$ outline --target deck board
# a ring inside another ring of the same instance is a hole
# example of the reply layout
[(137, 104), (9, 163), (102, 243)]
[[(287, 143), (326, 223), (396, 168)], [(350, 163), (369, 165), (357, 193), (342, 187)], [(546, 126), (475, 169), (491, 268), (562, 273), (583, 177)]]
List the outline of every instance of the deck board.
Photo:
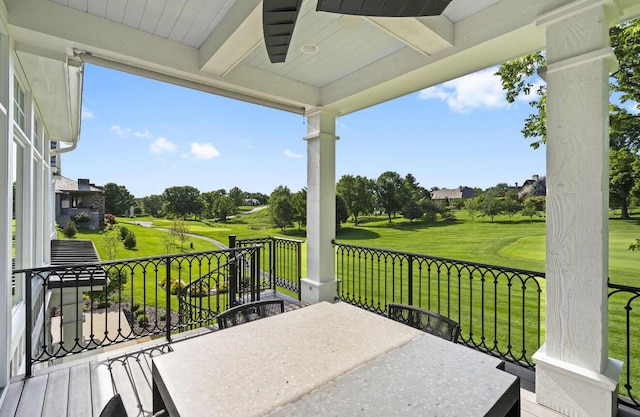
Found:
[(24, 380), (19, 380), (11, 383), (7, 388), (7, 393), (4, 402), (0, 411), (0, 415), (4, 417), (5, 412), (7, 416), (14, 416), (16, 412), (19, 403), (23, 388)]
[(68, 408), (70, 373), (68, 368), (51, 373), (47, 382), (47, 388), (45, 393), (44, 402), (42, 410), (42, 417), (56, 417), (66, 414)]
[(27, 417), (42, 416), (43, 405), (48, 381), (49, 375), (45, 374), (46, 375), (37, 376), (29, 379), (24, 382), (21, 398), (16, 413), (16, 417)]
[(91, 390), (90, 363), (86, 363), (75, 367), (71, 367), (69, 377), (73, 384), (74, 388), (69, 391), (68, 412), (69, 416), (92, 416), (92, 411), (91, 398), (92, 400)]

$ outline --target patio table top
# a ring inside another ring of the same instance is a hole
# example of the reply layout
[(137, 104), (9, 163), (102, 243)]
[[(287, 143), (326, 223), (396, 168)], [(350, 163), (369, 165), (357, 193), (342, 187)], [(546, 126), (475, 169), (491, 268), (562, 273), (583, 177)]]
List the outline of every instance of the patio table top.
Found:
[[(343, 406), (358, 407), (354, 397), (359, 397), (376, 410), (386, 396), (391, 395), (398, 401), (404, 401), (390, 385), (405, 381), (414, 386), (413, 396), (426, 380), (437, 388), (438, 380), (446, 376), (453, 386), (468, 377), (470, 381), (465, 387), (470, 388), (491, 376), (498, 375), (492, 388), (470, 390), (471, 396), (487, 396), (487, 403), (496, 402), (513, 387), (519, 400), (518, 378), (495, 369), (500, 360), (439, 339), (407, 326), (347, 304), (323, 302), (301, 309), (244, 324), (175, 344), (172, 352), (153, 359), (153, 373), (154, 386), (170, 415), (176, 417), (211, 415), (237, 416), (290, 415), (346, 415), (341, 412)], [(412, 361), (431, 363), (436, 355), (448, 351), (452, 352), (445, 361), (438, 362), (439, 374), (428, 374), (433, 370)], [(322, 408), (313, 397), (330, 397), (333, 407)], [(408, 415), (405, 409), (394, 407), (395, 415)], [(488, 415), (492, 405), (486, 411), (476, 410), (471, 415)], [(467, 362), (476, 362), (472, 371)], [(449, 386), (443, 387), (442, 394), (447, 394)], [(350, 386), (344, 391), (343, 384)], [(451, 374), (452, 369), (460, 374)]]

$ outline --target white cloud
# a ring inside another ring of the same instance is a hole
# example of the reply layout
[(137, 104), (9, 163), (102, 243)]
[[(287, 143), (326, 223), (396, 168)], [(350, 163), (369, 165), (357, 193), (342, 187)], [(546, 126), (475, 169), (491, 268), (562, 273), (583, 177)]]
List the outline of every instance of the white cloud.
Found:
[(201, 144), (199, 143), (191, 143), (191, 155), (195, 157), (196, 159), (207, 160), (220, 156), (220, 153), (212, 144), (208, 143)]
[(123, 137), (125, 137), (127, 134), (131, 132), (131, 129), (127, 128), (122, 128), (121, 126), (117, 125), (112, 125), (109, 130), (115, 132), (118, 136)]
[(640, 114), (640, 103), (631, 100), (624, 104), (626, 104), (626, 109), (629, 113), (634, 114)]
[(149, 139), (154, 139), (155, 137), (147, 130), (143, 131), (137, 131), (133, 133), (134, 136), (138, 138)]
[(288, 149), (287, 148), (284, 152), (284, 155), (289, 158), (302, 158), (303, 156), (302, 154), (298, 154)]
[(505, 94), (502, 88), (499, 76), (494, 75), (496, 71), (495, 67), (484, 70), (420, 91), (419, 98), (425, 100), (434, 99), (438, 99), (446, 103), (453, 112), (461, 113), (465, 113), (475, 109), (482, 108), (493, 109), (504, 108), (509, 105), (505, 98)]
[(82, 105), (81, 114), (81, 118), (84, 119), (93, 119), (94, 117), (94, 113), (83, 106)]
[(158, 137), (150, 146), (150, 152), (159, 155), (167, 153), (172, 153), (177, 150), (177, 146), (165, 138), (163, 137)]

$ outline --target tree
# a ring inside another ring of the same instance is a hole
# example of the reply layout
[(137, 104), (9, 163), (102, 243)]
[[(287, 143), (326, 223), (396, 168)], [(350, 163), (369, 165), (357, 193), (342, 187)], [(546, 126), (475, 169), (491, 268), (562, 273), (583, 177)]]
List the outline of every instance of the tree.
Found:
[(526, 200), (525, 199), (521, 213), (523, 216), (530, 217), (530, 222), (533, 222), (533, 217), (537, 215), (539, 212), (536, 202), (532, 199), (530, 198)]
[(336, 229), (340, 228), (342, 223), (346, 223), (348, 219), (348, 213), (347, 206), (345, 201), (340, 194), (336, 194)]
[(503, 202), (500, 198), (490, 194), (485, 194), (482, 198), (480, 206), (482, 211), (483, 215), (490, 217), (492, 224), (495, 217), (503, 212)]
[(245, 205), (245, 195), (246, 193), (241, 190), (241, 189), (237, 187), (233, 187), (233, 188), (229, 190), (228, 196), (236, 207)]
[(197, 188), (190, 186), (176, 186), (165, 189), (162, 196), (165, 202), (164, 207), (165, 213), (174, 217), (185, 218), (191, 215), (197, 215), (201, 213), (202, 209), (202, 203), (199, 198), (200, 192)]
[(105, 203), (105, 212), (117, 215), (122, 215), (135, 204), (135, 198), (124, 186), (120, 186), (114, 183), (107, 183), (102, 187)]
[(294, 211), (292, 220), (298, 223), (298, 228), (300, 229), (306, 226), (307, 212), (307, 192), (306, 188), (304, 188), (292, 195), (291, 200), (292, 206)]
[(406, 201), (402, 209), (402, 213), (404, 217), (412, 222), (414, 220), (419, 219), (424, 215), (424, 211), (422, 206), (415, 200), (412, 198)]
[(506, 194), (502, 203), (503, 212), (507, 214), (511, 223), (512, 217), (522, 209), (522, 205), (518, 198), (516, 194), (513, 190), (509, 190)]
[(609, 187), (610, 203), (611, 207), (621, 209), (620, 219), (629, 219), (629, 214), (628, 210), (631, 196), (634, 191), (637, 193), (640, 188), (640, 157), (637, 151), (625, 148), (619, 149), (610, 149), (609, 179), (610, 179)]
[(500, 183), (495, 186), (488, 188), (485, 192), (485, 193), (494, 197), (504, 197), (509, 193), (507, 192), (512, 191), (511, 187), (508, 184), (504, 183)]
[[(531, 145), (534, 149), (546, 142), (546, 86), (536, 75), (538, 68), (546, 66), (546, 58), (542, 50), (502, 64), (496, 74), (500, 76), (503, 88), (506, 92), (506, 98), (508, 102), (514, 102), (521, 93), (534, 96), (530, 104), (535, 111), (526, 118), (522, 132), (525, 138), (535, 138)], [(611, 45), (618, 61), (619, 67), (617, 71), (611, 74), (611, 92), (615, 94), (621, 104), (628, 103), (640, 103), (640, 43), (636, 42), (640, 36), (640, 18), (610, 28)], [(610, 134), (611, 146), (616, 149), (623, 147), (638, 147), (640, 143), (640, 114), (632, 114), (617, 104), (612, 104), (610, 113), (611, 129)]]
[(237, 207), (232, 198), (225, 195), (226, 196), (221, 196), (216, 199), (214, 205), (214, 216), (218, 221), (225, 222), (229, 216), (237, 211)]
[(348, 211), (348, 215), (352, 215), (356, 226), (358, 223), (358, 217), (362, 214), (370, 213), (373, 211), (374, 187), (373, 181), (362, 176), (343, 175), (336, 185), (336, 193), (340, 195), (344, 200)]
[(423, 187), (419, 185), (415, 177), (409, 172), (404, 179), (404, 187), (406, 191), (408, 198), (413, 198), (417, 202), (424, 198), (431, 198), (431, 193)]
[(286, 233), (286, 227), (293, 225), (294, 208), (291, 199), (291, 193), (288, 187), (280, 185), (271, 194), (269, 198), (269, 208), (270, 220), (274, 226), (281, 228), (282, 232)]
[(437, 214), (442, 213), (444, 208), (435, 201), (429, 198), (424, 198), (419, 201), (422, 211), (427, 219), (432, 222), (436, 220)]
[(464, 207), (468, 213), (472, 221), (475, 221), (475, 217), (482, 212), (481, 202), (482, 203), (482, 196), (478, 196), (466, 200)]
[(142, 205), (146, 213), (151, 215), (155, 217), (161, 213), (164, 201), (161, 195), (150, 195), (142, 198)]
[[(189, 229), (182, 218), (174, 218), (170, 231), (172, 236), (180, 240), (181, 244), (181, 249), (183, 249), (185, 241), (186, 241), (189, 235)], [(165, 250), (167, 243), (169, 242), (165, 242)]]
[[(502, 64), (496, 74), (500, 76), (503, 88), (506, 92), (507, 101), (511, 103), (522, 93), (529, 96), (533, 95), (530, 105), (534, 108), (534, 112), (526, 118), (522, 132), (525, 138), (536, 138), (531, 147), (537, 148), (546, 141), (547, 136), (546, 127), (546, 86), (536, 77), (537, 69), (546, 65), (546, 58), (542, 50)], [(619, 99), (621, 104), (631, 102), (640, 103), (640, 44), (637, 40), (640, 36), (640, 19), (635, 19), (611, 28), (609, 32), (612, 47), (618, 61), (618, 70), (611, 75), (611, 90)], [(611, 143), (613, 148), (636, 146), (640, 143), (640, 115), (627, 112), (620, 106), (612, 105), (610, 117), (612, 129), (610, 133)]]
[(376, 189), (377, 204), (384, 209), (388, 216), (389, 224), (392, 220), (393, 215), (402, 208), (404, 194), (403, 192), (404, 182), (402, 178), (398, 173), (390, 171), (386, 171), (379, 176), (376, 182)]
[(112, 260), (116, 259), (118, 251), (122, 243), (122, 242), (118, 233), (111, 231), (104, 231), (102, 238), (103, 246), (106, 251), (108, 260)]

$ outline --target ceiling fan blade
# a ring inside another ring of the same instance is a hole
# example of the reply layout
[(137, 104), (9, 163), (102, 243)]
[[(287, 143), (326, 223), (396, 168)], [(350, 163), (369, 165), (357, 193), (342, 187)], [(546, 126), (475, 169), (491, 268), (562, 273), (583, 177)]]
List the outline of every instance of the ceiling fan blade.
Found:
[(284, 62), (288, 51), (296, 21), (301, 6), (302, 0), (263, 0), (263, 31), (266, 48), (271, 62), (274, 63)]
[(446, 7), (450, 4), (451, 0), (318, 0), (316, 11), (321, 11), (344, 14), (364, 16), (383, 17), (411, 17), (434, 16), (442, 14)]

